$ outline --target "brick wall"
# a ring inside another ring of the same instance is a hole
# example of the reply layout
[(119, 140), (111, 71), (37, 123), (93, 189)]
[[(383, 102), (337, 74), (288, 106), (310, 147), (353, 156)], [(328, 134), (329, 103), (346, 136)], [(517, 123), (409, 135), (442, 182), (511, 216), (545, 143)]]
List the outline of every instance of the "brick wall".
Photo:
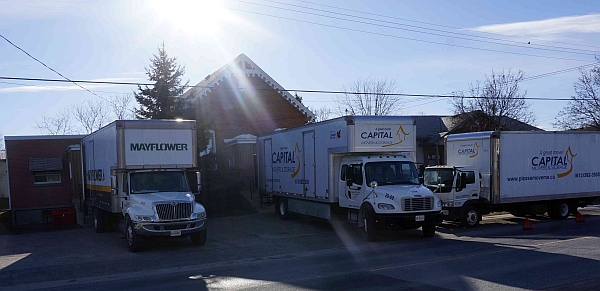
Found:
[[(69, 165), (67, 151), (69, 145), (81, 143), (79, 138), (57, 139), (42, 139), (10, 140), (10, 138), (5, 141), (6, 145), (9, 182), (12, 209), (43, 208), (49, 208), (60, 206), (72, 205), (72, 196), (71, 181), (69, 177)], [(62, 169), (60, 172), (61, 180), (60, 184), (38, 185), (34, 185), (34, 181), (33, 172), (29, 171), (29, 158), (57, 158), (62, 157)]]
[[(266, 83), (260, 77), (254, 76), (248, 77), (244, 76), (234, 78), (227, 78), (200, 100), (200, 113), (203, 119), (208, 121), (209, 126), (215, 133), (217, 151), (223, 148), (223, 139), (232, 138), (241, 134), (248, 133), (256, 136), (271, 132), (278, 128), (290, 128), (304, 125), (309, 120), (302, 112)], [(245, 88), (254, 88), (254, 90), (236, 90), (238, 85)]]

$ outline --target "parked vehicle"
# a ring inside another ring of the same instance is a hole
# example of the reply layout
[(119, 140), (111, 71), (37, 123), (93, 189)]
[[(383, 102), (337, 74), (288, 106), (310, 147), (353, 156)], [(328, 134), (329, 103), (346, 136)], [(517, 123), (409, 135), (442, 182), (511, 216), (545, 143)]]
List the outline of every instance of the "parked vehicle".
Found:
[(414, 162), (416, 147), (415, 121), (408, 117), (374, 116), (349, 116), (275, 132), (258, 137), (257, 142), (259, 182), (259, 191), (273, 196), (277, 211), (282, 219), (289, 219), (291, 212), (326, 219), (332, 219), (332, 210), (340, 209), (341, 214), (365, 229), (367, 240), (376, 239), (376, 228), (389, 227), (396, 229), (414, 229), (421, 227), (426, 237), (435, 235), (435, 225), (441, 223), (441, 202), (431, 191), (421, 185)]
[(83, 138), (82, 143), (85, 182), (84, 189), (86, 203), (93, 208), (94, 227), (97, 232), (110, 231), (117, 222), (120, 230), (125, 234), (128, 248), (133, 252), (143, 249), (144, 236), (163, 236), (178, 237), (190, 235), (193, 245), (203, 245), (207, 238), (206, 213), (204, 207), (195, 201), (195, 197), (190, 188), (189, 180), (193, 181), (192, 185), (198, 185), (197, 170), (196, 122), (192, 121), (150, 120), (118, 120)]
[(483, 214), (495, 211), (508, 211), (516, 216), (539, 215), (547, 212), (551, 218), (564, 219), (571, 214), (577, 214), (577, 208), (589, 204), (600, 196), (600, 133), (594, 132), (500, 132), (496, 131), (448, 135), (445, 141), (447, 162), (446, 166), (426, 167), (424, 174), (424, 184), (442, 199), (444, 219), (459, 221), (466, 227), (474, 227), (478, 225)]

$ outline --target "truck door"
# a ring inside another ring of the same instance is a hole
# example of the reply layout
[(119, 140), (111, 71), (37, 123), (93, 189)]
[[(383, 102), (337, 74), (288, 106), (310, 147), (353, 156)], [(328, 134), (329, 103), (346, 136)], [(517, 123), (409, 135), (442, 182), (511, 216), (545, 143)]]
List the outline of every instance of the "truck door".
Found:
[(265, 180), (263, 181), (265, 184), (265, 191), (268, 192), (273, 192), (273, 177), (272, 154), (272, 140), (270, 139), (265, 139), (264, 144), (264, 168), (262, 169), (264, 173)]
[(459, 187), (455, 187), (453, 191), (454, 193), (454, 206), (458, 207), (463, 205), (467, 200), (474, 199), (478, 199), (478, 188), (476, 182), (475, 171), (457, 171), (456, 180), (455, 185), (459, 185), (459, 182), (462, 174), (464, 174), (465, 182), (465, 187), (463, 188)]
[[(359, 209), (363, 198), (361, 194), (364, 187), (363, 183), (362, 164), (343, 164), (341, 168), (340, 179), (340, 184), (338, 188), (343, 193), (339, 193), (339, 202), (340, 206), (350, 208)], [(347, 185), (350, 183), (347, 181), (351, 181), (351, 186)]]
[(304, 187), (303, 193), (308, 197), (316, 197), (316, 191), (315, 160), (315, 140), (314, 131), (310, 131), (308, 132), (303, 132), (303, 152), (302, 150), (303, 158), (303, 166), (304, 172), (303, 179), (302, 183)]

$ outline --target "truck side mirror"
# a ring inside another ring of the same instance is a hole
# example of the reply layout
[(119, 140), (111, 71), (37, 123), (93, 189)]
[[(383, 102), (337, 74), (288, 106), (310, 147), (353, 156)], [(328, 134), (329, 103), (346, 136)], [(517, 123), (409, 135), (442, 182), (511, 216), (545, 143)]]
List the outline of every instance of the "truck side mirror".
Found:
[(110, 176), (111, 188), (111, 192), (114, 196), (115, 195), (119, 192), (118, 191), (117, 177), (116, 175), (112, 175)]
[(201, 183), (201, 172), (196, 172), (197, 190), (196, 188), (197, 192), (195, 193), (193, 194), (199, 194), (201, 191), (202, 186)]
[(349, 187), (353, 185), (353, 184), (352, 180), (348, 178), (346, 181), (346, 185)]

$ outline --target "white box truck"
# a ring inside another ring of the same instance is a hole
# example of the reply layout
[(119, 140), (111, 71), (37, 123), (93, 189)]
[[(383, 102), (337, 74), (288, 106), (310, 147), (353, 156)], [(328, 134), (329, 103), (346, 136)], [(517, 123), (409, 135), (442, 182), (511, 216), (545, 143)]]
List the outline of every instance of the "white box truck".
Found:
[(577, 212), (577, 207), (589, 204), (600, 196), (600, 132), (501, 132), (481, 132), (449, 135), (445, 140), (446, 166), (426, 167), (424, 174), (424, 185), (433, 191), (442, 200), (444, 219), (458, 221), (467, 227), (474, 227), (479, 224), (482, 214), (497, 211), (507, 211), (516, 216), (537, 215), (547, 213), (551, 218), (564, 219)]
[(194, 185), (194, 193), (199, 191), (197, 171), (196, 121), (154, 120), (118, 120), (83, 138), (82, 145), (85, 202), (93, 208), (94, 229), (98, 232), (110, 230), (118, 222), (119, 228), (125, 235), (128, 248), (133, 252), (141, 250), (145, 236), (166, 236), (173, 237), (190, 236), (194, 245), (203, 245), (207, 237), (206, 214), (204, 207), (196, 202), (190, 184)]
[(425, 236), (434, 236), (436, 224), (441, 223), (441, 202), (431, 191), (421, 185), (414, 162), (416, 150), (416, 126), (413, 118), (392, 116), (348, 116), (258, 136), (257, 143), (259, 191), (273, 196), (276, 210), (282, 219), (286, 219), (293, 213), (328, 219), (332, 219), (332, 210), (340, 209), (341, 214), (365, 229), (368, 241), (377, 238), (376, 228), (388, 226), (397, 229), (415, 229), (421, 227)]

